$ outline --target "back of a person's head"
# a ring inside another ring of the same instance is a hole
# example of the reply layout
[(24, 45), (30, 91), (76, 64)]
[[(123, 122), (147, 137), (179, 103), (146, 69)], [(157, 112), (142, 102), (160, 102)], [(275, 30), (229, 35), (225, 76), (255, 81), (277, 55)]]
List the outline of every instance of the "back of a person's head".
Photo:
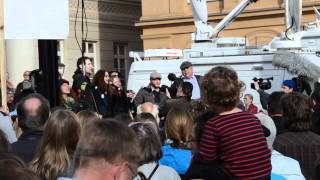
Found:
[(35, 157), (31, 165), (32, 169), (41, 177), (47, 179), (55, 179), (71, 164), (70, 162), (77, 145), (80, 135), (80, 125), (78, 120), (76, 116), (72, 111), (66, 110), (55, 110), (50, 116), (45, 126), (43, 136), (37, 152)]
[(78, 144), (75, 152), (74, 157), (73, 171), (77, 171), (79, 169), (86, 169), (93, 165), (96, 167), (102, 166), (106, 163), (113, 165), (123, 162), (127, 162), (134, 170), (138, 167), (140, 161), (141, 153), (138, 141), (132, 129), (122, 123), (118, 122), (114, 120), (104, 120), (102, 121), (93, 121), (89, 123), (85, 126), (83, 130)]
[(154, 116), (150, 113), (144, 113), (146, 112), (139, 114), (135, 117), (135, 122), (150, 122), (154, 123), (157, 128), (158, 126), (157, 121)]
[(17, 156), (11, 153), (0, 153), (0, 179), (7, 180), (5, 179), (24, 180), (40, 180), (40, 179), (34, 172), (27, 168), (26, 164), (24, 163), (22, 159), (21, 159)]
[(9, 142), (5, 133), (0, 129), (0, 153), (10, 152), (11, 150), (11, 146)]
[(277, 114), (282, 114), (282, 110), (281, 99), (285, 94), (284, 92), (276, 91), (271, 93), (268, 99), (267, 108), (268, 114), (271, 116)]
[(182, 91), (186, 96), (188, 99), (191, 99), (192, 96), (193, 86), (190, 82), (183, 82), (181, 85)]
[(206, 104), (205, 105), (203, 101), (191, 101), (191, 111), (190, 109), (192, 116), (193, 114), (193, 118), (197, 118), (198, 117), (204, 113), (208, 111), (208, 106)]
[(186, 111), (176, 108), (172, 108), (167, 115), (165, 125), (165, 129), (167, 137), (167, 138), (171, 139), (174, 143), (172, 144), (178, 147), (187, 147), (188, 143), (190, 142), (192, 137), (193, 123), (193, 119), (190, 113)]
[(276, 134), (277, 132), (275, 124), (271, 117), (268, 116), (268, 115), (261, 113), (256, 113), (258, 114), (254, 114), (258, 119), (261, 123), (270, 133), (268, 136), (266, 136), (267, 143), (270, 150), (274, 149), (273, 148), (273, 143), (276, 137)]
[(237, 73), (233, 70), (226, 67), (217, 66), (213, 68), (206, 74), (204, 76), (201, 82), (201, 86), (205, 103), (209, 105), (215, 112), (219, 113), (231, 110), (235, 107), (238, 100), (239, 102), (241, 85), (242, 85), (238, 79)]
[(132, 118), (129, 113), (119, 113), (121, 114), (117, 114), (114, 118), (115, 121), (116, 119), (116, 121), (124, 123), (126, 125), (127, 125), (132, 122)]
[(9, 165), (11, 166), (24, 168), (27, 167), (24, 161), (16, 155), (10, 152), (3, 152), (1, 153), (0, 154), (0, 164), (1, 166), (5, 165), (9, 166)]
[(0, 164), (0, 178), (4, 180), (40, 180), (40, 179), (35, 172), (34, 172), (28, 168), (24, 167), (20, 167), (10, 163), (8, 164)]
[(158, 161), (161, 159), (162, 155), (162, 150), (161, 148), (162, 146), (159, 135), (156, 128), (158, 128), (151, 122), (132, 122), (134, 123), (129, 124), (129, 126), (135, 133), (140, 145), (140, 147), (142, 151), (141, 155), (142, 155), (140, 164), (144, 164)]
[(99, 119), (99, 117), (97, 113), (93, 111), (89, 110), (83, 110), (79, 112), (78, 111), (77, 116), (78, 117), (80, 124), (82, 130), (86, 124), (92, 121)]
[(297, 92), (295, 92), (286, 95), (282, 97), (281, 102), (281, 103), (283, 110), (283, 117), (285, 121), (285, 128), (289, 130), (290, 131), (306, 131), (310, 130), (311, 126), (312, 108), (313, 105), (311, 99), (307, 96)]
[(50, 113), (50, 108), (48, 100), (43, 97), (42, 95), (34, 93), (27, 96), (20, 101), (17, 106), (17, 116), (20, 128), (24, 131), (25, 130), (42, 130), (44, 125), (48, 118)]
[(150, 102), (146, 102), (142, 104), (137, 107), (137, 114), (146, 113), (150, 113), (156, 118), (158, 125), (160, 121), (159, 116), (159, 110), (157, 105)]

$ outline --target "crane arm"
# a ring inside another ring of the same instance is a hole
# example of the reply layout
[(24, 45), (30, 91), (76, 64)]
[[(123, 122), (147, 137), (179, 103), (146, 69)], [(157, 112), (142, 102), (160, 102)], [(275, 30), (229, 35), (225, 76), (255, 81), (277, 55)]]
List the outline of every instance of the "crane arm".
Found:
[(244, 11), (246, 7), (252, 3), (253, 3), (259, 0), (242, 0), (239, 5), (238, 5), (221, 21), (214, 27), (210, 26), (207, 21), (208, 21), (207, 2), (206, 0), (190, 0), (191, 5), (196, 28), (196, 32), (194, 38), (194, 40), (210, 40), (212, 36), (216, 36), (219, 32), (223, 31), (227, 26), (229, 24), (242, 12)]

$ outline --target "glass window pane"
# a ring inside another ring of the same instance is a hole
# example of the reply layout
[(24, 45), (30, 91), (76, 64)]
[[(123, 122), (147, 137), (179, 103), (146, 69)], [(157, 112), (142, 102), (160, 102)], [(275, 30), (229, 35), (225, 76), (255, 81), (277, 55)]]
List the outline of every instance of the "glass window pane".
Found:
[(116, 58), (114, 60), (114, 68), (118, 69), (118, 62)]
[(94, 44), (92, 43), (88, 43), (88, 52), (90, 53), (94, 53)]
[(114, 44), (113, 47), (114, 55), (117, 55), (117, 44)]
[(120, 59), (120, 68), (125, 68), (125, 59)]
[(123, 45), (119, 45), (119, 55), (124, 55), (125, 53), (125, 46)]

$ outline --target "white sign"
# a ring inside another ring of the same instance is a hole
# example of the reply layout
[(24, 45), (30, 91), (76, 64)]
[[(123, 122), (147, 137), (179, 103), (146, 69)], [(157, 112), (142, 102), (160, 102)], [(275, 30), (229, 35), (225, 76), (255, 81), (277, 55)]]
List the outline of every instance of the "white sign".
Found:
[(65, 39), (68, 37), (69, 29), (69, 13), (68, 0), (4, 0), (4, 23), (5, 39)]

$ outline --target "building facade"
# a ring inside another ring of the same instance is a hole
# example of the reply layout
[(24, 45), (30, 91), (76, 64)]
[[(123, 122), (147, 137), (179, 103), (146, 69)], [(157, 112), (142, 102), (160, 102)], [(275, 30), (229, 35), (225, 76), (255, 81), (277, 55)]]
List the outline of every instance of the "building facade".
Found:
[[(119, 70), (125, 80), (131, 64), (131, 60), (128, 56), (129, 51), (133, 51), (142, 50), (141, 30), (133, 25), (138, 21), (141, 16), (141, 0), (84, 0), (85, 8), (84, 24), (85, 50), (85, 56), (93, 58), (95, 70), (104, 69), (108, 71), (113, 70)], [(72, 81), (72, 75), (76, 68), (76, 61), (81, 55), (81, 41), (82, 37), (81, 30), (82, 29), (81, 22), (81, 1), (75, 0), (69, 0), (69, 35), (67, 39), (63, 40), (58, 40), (58, 62), (65, 64), (65, 69), (63, 77), (68, 80)], [(6, 40), (7, 64), (7, 69), (10, 75), (10, 79), (15, 85), (22, 80), (22, 75), (24, 70), (32, 70), (38, 68), (38, 49), (36, 40)], [(18, 61), (21, 66), (16, 66)], [(76, 16), (77, 8), (79, 14)]]
[[(163, 48), (191, 48), (192, 41), (191, 39), (191, 35), (195, 30), (191, 7), (189, 0), (163, 0), (159, 1), (149, 0), (142, 0), (142, 16), (136, 26), (141, 28), (143, 31), (141, 38), (143, 41), (144, 49)], [(231, 23), (223, 32), (219, 33), (219, 37), (245, 37), (249, 39), (250, 45), (259, 45), (269, 43), (273, 37), (284, 31), (284, 0), (261, 0), (256, 3), (252, 4)], [(208, 18), (209, 23), (217, 23), (225, 17), (241, 0), (207, 0), (209, 17)], [(303, 13), (302, 24), (315, 21), (313, 6), (320, 8), (320, 0), (303, 0)]]

